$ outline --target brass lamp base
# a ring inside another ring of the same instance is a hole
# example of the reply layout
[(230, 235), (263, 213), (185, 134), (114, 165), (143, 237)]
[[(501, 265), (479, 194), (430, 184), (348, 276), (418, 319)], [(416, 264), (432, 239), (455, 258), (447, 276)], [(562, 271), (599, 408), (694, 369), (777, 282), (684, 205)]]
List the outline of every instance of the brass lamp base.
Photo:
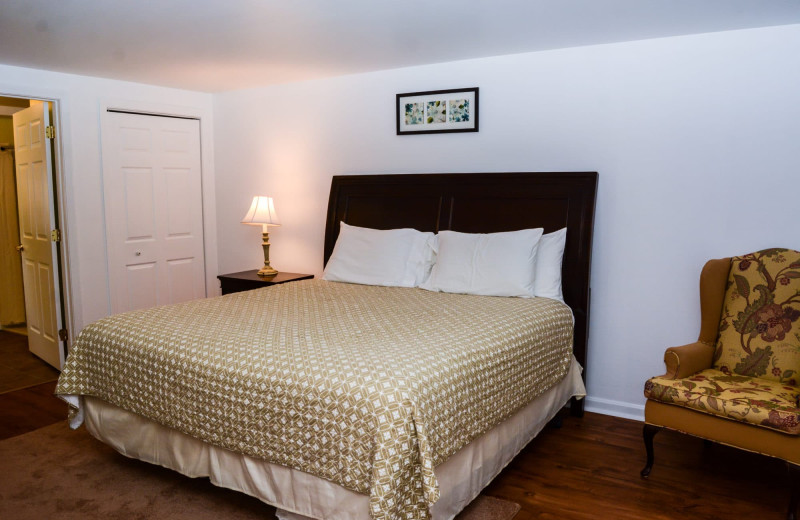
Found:
[(277, 275), (279, 272), (270, 265), (269, 256), (269, 233), (265, 230), (269, 229), (264, 224), (262, 234), (262, 246), (264, 253), (264, 265), (257, 273), (258, 276), (263, 277), (271, 277)]
[(276, 270), (270, 266), (265, 266), (260, 269), (257, 273), (258, 276), (263, 277), (270, 277), (274, 276), (278, 274), (278, 271)]

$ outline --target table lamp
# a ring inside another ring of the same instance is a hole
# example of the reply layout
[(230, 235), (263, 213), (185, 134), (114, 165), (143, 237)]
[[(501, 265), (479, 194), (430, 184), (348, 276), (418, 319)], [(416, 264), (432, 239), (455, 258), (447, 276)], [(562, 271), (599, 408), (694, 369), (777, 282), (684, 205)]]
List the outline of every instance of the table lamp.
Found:
[(279, 272), (270, 265), (269, 256), (269, 239), (268, 226), (280, 226), (280, 221), (275, 210), (272, 197), (262, 196), (255, 196), (253, 200), (250, 208), (240, 223), (246, 224), (262, 226), (262, 244), (264, 255), (264, 266), (256, 273), (260, 276), (267, 277), (276, 275)]

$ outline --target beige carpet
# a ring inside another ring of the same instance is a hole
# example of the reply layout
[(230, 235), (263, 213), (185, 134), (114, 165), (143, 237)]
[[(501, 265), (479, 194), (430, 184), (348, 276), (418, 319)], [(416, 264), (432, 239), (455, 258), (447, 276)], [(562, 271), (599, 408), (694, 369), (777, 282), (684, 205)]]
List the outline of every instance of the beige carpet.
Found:
[[(8, 520), (75, 519), (124, 519), (217, 520), (274, 519), (274, 508), (246, 495), (214, 486), (206, 479), (190, 479), (170, 470), (124, 457), (90, 436), (83, 428), (73, 432), (63, 422), (0, 442), (0, 519)], [(517, 503), (480, 495), (467, 509), (458, 516), (458, 520), (509, 520), (520, 510)]]

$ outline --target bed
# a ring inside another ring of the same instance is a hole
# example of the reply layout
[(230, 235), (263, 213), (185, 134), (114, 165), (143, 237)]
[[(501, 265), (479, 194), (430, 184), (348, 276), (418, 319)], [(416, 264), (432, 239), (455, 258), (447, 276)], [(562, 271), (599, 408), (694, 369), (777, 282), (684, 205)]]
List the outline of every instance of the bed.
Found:
[(86, 327), (72, 351), (56, 391), (71, 404), (71, 420), (126, 455), (168, 467), (192, 477), (206, 476), (219, 485), (245, 492), (277, 507), (280, 518), (453, 518), (566, 403), (580, 416), (584, 390), (580, 366), (585, 366), (592, 225), (597, 173), (522, 173), (334, 176), (328, 210), (324, 254), (328, 263), (343, 223), (375, 229), (411, 228), (432, 232), (490, 233), (540, 227), (546, 232), (567, 228), (562, 271), (564, 302), (543, 298), (504, 298), (444, 293), (413, 288), (369, 286), (312, 280), (110, 317)]

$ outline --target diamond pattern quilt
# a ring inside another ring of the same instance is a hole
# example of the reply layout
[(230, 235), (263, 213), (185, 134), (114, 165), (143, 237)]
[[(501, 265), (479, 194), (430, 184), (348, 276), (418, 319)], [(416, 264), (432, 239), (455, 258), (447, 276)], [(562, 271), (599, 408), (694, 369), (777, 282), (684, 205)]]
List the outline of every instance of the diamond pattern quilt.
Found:
[(60, 395), (90, 395), (211, 444), (307, 472), (370, 496), (371, 516), (376, 519), (429, 518), (428, 507), (439, 498), (434, 468), (455, 452), (508, 417), (563, 378), (570, 366), (573, 328), (571, 310), (561, 302), (543, 298), (524, 299), (438, 293), (412, 288), (392, 288), (310, 280), (112, 316), (86, 326), (73, 346), (55, 392)]

